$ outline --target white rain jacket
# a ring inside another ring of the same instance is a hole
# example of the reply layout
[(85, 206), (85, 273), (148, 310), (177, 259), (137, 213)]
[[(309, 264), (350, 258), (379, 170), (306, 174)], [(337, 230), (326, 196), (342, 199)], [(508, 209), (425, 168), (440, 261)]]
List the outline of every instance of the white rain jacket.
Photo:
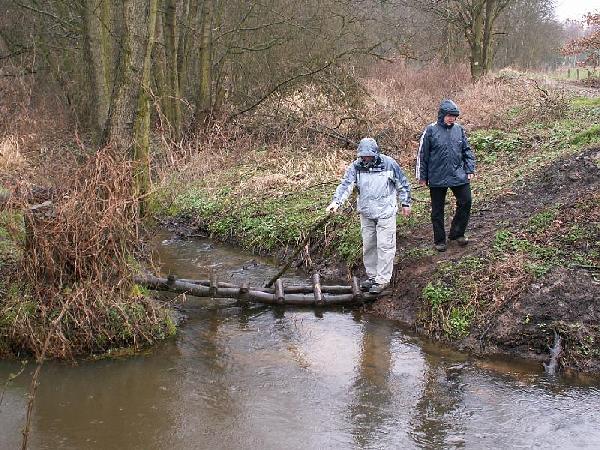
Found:
[[(403, 171), (395, 160), (379, 153), (379, 148), (375, 140), (371, 138), (365, 138), (360, 141), (358, 148), (358, 158), (348, 166), (344, 176), (333, 197), (333, 202), (341, 205), (350, 195), (356, 185), (358, 192), (357, 210), (363, 216), (370, 219), (384, 219), (396, 214), (398, 210), (398, 197), (400, 197), (400, 203), (404, 206), (411, 206), (410, 185)], [(366, 165), (361, 158), (363, 156), (375, 156), (373, 164)]]

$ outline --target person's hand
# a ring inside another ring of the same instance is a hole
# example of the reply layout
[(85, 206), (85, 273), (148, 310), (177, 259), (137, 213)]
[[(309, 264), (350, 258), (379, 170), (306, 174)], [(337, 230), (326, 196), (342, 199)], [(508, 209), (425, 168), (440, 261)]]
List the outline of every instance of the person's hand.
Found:
[(339, 208), (339, 204), (335, 202), (331, 202), (327, 208), (326, 207), (326, 212), (330, 214), (337, 212), (338, 208)]
[(427, 180), (421, 180), (420, 178), (419, 183), (419, 185), (424, 186), (428, 185), (427, 184)]
[(467, 176), (467, 178), (469, 181), (473, 179), (474, 178), (474, 174), (472, 173), (468, 173)]
[(403, 206), (402, 209), (402, 214), (405, 218), (406, 217), (410, 216), (411, 212), (411, 207), (409, 206)]

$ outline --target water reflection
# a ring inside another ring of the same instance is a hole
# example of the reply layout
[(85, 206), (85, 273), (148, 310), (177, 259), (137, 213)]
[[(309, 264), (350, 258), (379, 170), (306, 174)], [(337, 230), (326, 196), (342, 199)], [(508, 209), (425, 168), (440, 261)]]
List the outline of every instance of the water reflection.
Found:
[[(361, 448), (369, 448), (377, 439), (377, 435), (383, 423), (393, 415), (393, 411), (388, 410), (393, 399), (392, 392), (389, 386), (392, 364), (391, 342), (393, 334), (392, 325), (386, 322), (364, 322), (361, 329), (362, 341), (360, 348), (360, 355), (356, 370), (357, 374), (352, 386), (354, 397), (350, 405), (350, 416), (353, 426), (353, 435), (355, 444)], [(360, 315), (355, 317), (360, 321)]]
[(414, 410), (414, 415), (411, 421), (411, 437), (419, 447), (432, 448), (460, 448), (464, 442), (462, 438), (465, 429), (457, 419), (461, 416), (455, 412), (463, 404), (462, 379), (462, 371), (464, 366), (459, 364), (449, 365), (443, 364), (437, 357), (425, 354), (425, 369), (422, 392)]

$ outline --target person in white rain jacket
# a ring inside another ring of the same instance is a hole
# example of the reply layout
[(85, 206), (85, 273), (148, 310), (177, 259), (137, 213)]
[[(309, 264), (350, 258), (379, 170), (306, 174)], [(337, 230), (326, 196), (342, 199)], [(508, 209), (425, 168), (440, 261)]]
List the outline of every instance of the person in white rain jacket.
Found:
[(363, 260), (368, 278), (361, 283), (361, 288), (375, 294), (381, 293), (389, 283), (391, 279), (396, 248), (396, 215), (398, 211), (398, 196), (402, 209), (402, 214), (407, 217), (411, 212), (411, 202), (410, 185), (403, 171), (395, 160), (380, 153), (379, 147), (374, 138), (363, 138), (358, 145), (357, 159), (347, 167), (345, 174), (334, 195), (333, 200), (326, 211), (333, 214), (350, 195), (356, 186), (358, 193), (357, 209), (360, 215), (363, 246)]

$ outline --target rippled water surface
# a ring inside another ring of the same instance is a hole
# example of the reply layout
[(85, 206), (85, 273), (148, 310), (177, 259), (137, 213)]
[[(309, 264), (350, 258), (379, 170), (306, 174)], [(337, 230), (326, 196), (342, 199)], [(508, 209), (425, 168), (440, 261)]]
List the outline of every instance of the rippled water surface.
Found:
[[(178, 337), (131, 359), (81, 362), (76, 366), (49, 362), (43, 369), (33, 414), (30, 447), (45, 449), (164, 449), (186, 449), (461, 448), (600, 448), (600, 385), (546, 377), (538, 366), (506, 361), (479, 361), (442, 349), (411, 336), (394, 323), (372, 318), (350, 310), (321, 311), (257, 306), (241, 307), (233, 302), (188, 298), (183, 307), (188, 318)], [(277, 271), (264, 261), (203, 240), (180, 241), (164, 239), (159, 246), (162, 269), (189, 278), (204, 278), (214, 266), (225, 281), (247, 278), (257, 284), (265, 281)], [(25, 415), (27, 389), (33, 367), (28, 366), (24, 373), (0, 391), (0, 448), (19, 448)], [(0, 363), (0, 380), (19, 370), (18, 362)]]

